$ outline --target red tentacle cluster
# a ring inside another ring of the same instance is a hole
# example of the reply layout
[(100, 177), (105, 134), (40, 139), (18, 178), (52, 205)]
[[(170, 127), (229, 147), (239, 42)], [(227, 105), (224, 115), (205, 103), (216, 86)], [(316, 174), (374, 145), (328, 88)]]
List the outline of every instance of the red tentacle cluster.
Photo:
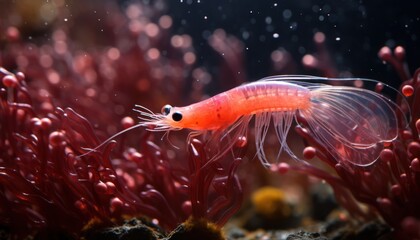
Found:
[(95, 219), (106, 225), (122, 219), (124, 215), (135, 216), (146, 216), (155, 220), (167, 230), (171, 230), (190, 217), (214, 222), (221, 227), (239, 208), (242, 198), (241, 185), (235, 172), (241, 160), (231, 160), (229, 156), (225, 156), (206, 164), (210, 160), (203, 143), (194, 138), (188, 145), (188, 157), (184, 160), (182, 155), (169, 156), (170, 150), (158, 146), (150, 140), (151, 134), (143, 133), (139, 140), (139, 148), (124, 148), (113, 157), (114, 142), (107, 144), (104, 148), (78, 158), (85, 148), (95, 148), (100, 142), (88, 120), (69, 108), (64, 110), (59, 108), (42, 116), (29, 104), (32, 100), (26, 89), (26, 84), (22, 74), (14, 75), (2, 70), (2, 79), (0, 116), (1, 122), (0, 157), (0, 214), (1, 224), (26, 233), (51, 229), (61, 229), (69, 232), (78, 233), (86, 223)]
[[(195, 218), (204, 218), (221, 226), (235, 213), (241, 204), (242, 192), (236, 171), (240, 161), (224, 155), (205, 169), (200, 168), (209, 160), (207, 150), (198, 139), (186, 144), (175, 138), (175, 142), (186, 149), (182, 150), (159, 146), (155, 142), (168, 144), (161, 140), (153, 141), (153, 135), (143, 132), (138, 136), (124, 136), (118, 145), (113, 142), (83, 157), (78, 157), (87, 148), (95, 149), (105, 137), (134, 124), (131, 109), (137, 102), (156, 110), (168, 102), (179, 104), (186, 100), (184, 92), (193, 81), (191, 99), (202, 99), (205, 85), (212, 79), (205, 69), (193, 67), (196, 59), (190, 35), (171, 35), (172, 18), (162, 14), (164, 6), (160, 1), (148, 4), (129, 3), (123, 12), (116, 2), (108, 1), (103, 9), (88, 4), (74, 12), (59, 1), (52, 8), (61, 15), (54, 22), (41, 30), (50, 40), (29, 41), (24, 37), (30, 29), (22, 29), (7, 21), (1, 22), (0, 27), (7, 35), (1, 42), (0, 66), (13, 70), (26, 72), (13, 74), (0, 67), (0, 224), (14, 231), (26, 234), (51, 230), (61, 230), (78, 234), (86, 223), (94, 219), (107, 225), (120, 221), (124, 215), (149, 217), (169, 231), (191, 216)], [(93, 35), (85, 26), (96, 23), (100, 17), (102, 30)], [(9, 3), (11, 12), (18, 11)], [(92, 20), (92, 11), (97, 15)], [(117, 123), (122, 119), (121, 128)]]

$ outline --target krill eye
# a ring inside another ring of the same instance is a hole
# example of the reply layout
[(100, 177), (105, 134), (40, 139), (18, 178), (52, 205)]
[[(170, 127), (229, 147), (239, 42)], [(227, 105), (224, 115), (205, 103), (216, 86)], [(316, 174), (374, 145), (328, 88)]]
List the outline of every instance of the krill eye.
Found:
[(173, 106), (167, 105), (163, 106), (163, 107), (161, 111), (162, 114), (167, 115), (169, 114), (172, 107)]
[(174, 112), (172, 115), (172, 119), (177, 122), (181, 120), (182, 118), (182, 114), (179, 112)]

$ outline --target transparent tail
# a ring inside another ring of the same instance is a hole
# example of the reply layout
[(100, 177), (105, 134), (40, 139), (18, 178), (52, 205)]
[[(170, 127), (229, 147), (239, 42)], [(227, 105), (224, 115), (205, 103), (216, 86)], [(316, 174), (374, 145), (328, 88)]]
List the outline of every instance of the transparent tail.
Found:
[(400, 109), (398, 105), (382, 95), (373, 91), (360, 88), (343, 86), (313, 85), (309, 87), (311, 90), (311, 107), (300, 111), (301, 115), (305, 118), (311, 131), (316, 139), (323, 143), (326, 148), (339, 162), (350, 163), (360, 166), (368, 166), (376, 161), (385, 144), (391, 142), (397, 138), (399, 122), (396, 112)]

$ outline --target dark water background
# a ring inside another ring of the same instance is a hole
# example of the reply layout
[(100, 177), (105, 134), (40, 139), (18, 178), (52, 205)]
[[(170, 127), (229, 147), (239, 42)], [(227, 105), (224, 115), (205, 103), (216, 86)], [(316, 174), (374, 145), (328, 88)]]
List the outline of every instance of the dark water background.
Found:
[[(407, 51), (407, 58), (412, 72), (420, 65), (420, 1), (416, 0), (407, 1), (389, 0), (378, 1), (348, 0), (324, 0), (320, 1), (296, 0), (292, 1), (246, 0), (175, 0), (167, 1), (169, 14), (174, 18), (174, 33), (186, 33), (192, 36), (198, 56), (199, 63), (211, 68), (216, 65), (217, 58), (209, 46), (206, 39), (215, 29), (220, 28), (242, 40), (247, 48), (246, 55), (247, 74), (251, 80), (263, 77), (269, 72), (270, 62), (270, 53), (274, 50), (282, 47), (291, 53), (295, 60), (300, 61), (303, 55), (314, 52), (313, 34), (320, 31), (326, 34), (327, 45), (339, 70), (352, 72), (354, 76), (371, 78), (390, 83), (397, 75), (378, 59), (377, 54), (380, 48), (386, 45), (392, 48), (399, 45), (405, 47)], [(301, 68), (299, 74), (304, 74), (305, 70)], [(278, 37), (273, 37), (276, 32)]]

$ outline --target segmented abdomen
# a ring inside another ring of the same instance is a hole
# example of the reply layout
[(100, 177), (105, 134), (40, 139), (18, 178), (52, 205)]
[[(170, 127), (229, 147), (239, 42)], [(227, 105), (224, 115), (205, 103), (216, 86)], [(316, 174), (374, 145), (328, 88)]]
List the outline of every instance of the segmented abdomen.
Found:
[(236, 110), (240, 114), (245, 115), (263, 112), (293, 111), (299, 109), (307, 109), (310, 105), (310, 90), (302, 86), (287, 82), (261, 81), (241, 86), (226, 92), (230, 101), (234, 104)]

